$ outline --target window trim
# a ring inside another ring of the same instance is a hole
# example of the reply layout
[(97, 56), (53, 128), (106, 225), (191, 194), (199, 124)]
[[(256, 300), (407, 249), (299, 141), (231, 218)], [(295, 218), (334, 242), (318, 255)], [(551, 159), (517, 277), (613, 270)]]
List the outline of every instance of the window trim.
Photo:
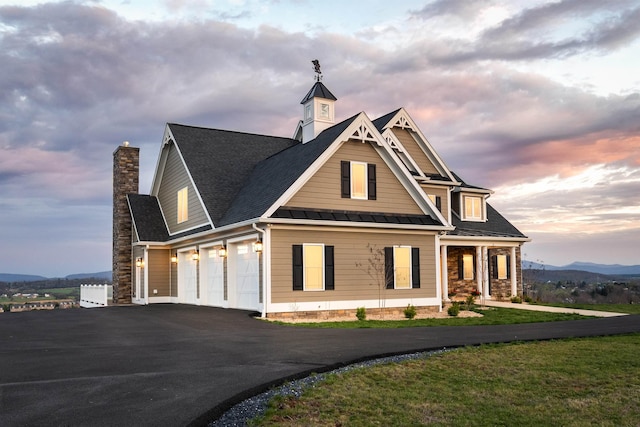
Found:
[[(304, 243), (302, 244), (296, 244), (292, 245), (293, 291), (303, 291), (312, 292), (329, 291), (335, 289), (335, 273), (334, 246), (321, 243)], [(307, 289), (307, 274), (305, 266), (306, 248), (312, 246), (321, 247), (322, 260), (321, 264), (322, 268), (322, 289)]]
[[(419, 247), (414, 247), (406, 245), (396, 245), (384, 248), (385, 281), (386, 289), (396, 289), (401, 290), (416, 289), (420, 288), (420, 256)], [(396, 252), (396, 248), (409, 248), (409, 287), (397, 287), (396, 273), (397, 271), (395, 264)]]
[(188, 221), (189, 217), (189, 211), (188, 207), (189, 199), (189, 190), (187, 186), (177, 191), (177, 224), (181, 224)]
[[(470, 195), (463, 195), (462, 198), (463, 206), (462, 210), (463, 216), (463, 220), (480, 222), (484, 221), (484, 211), (485, 213), (484, 204), (484, 197), (480, 196)], [(472, 216), (467, 214), (467, 209), (468, 201), (470, 202), (472, 200), (479, 200), (479, 212), (474, 212), (473, 205), (474, 204), (470, 204), (472, 212)]]
[[(376, 164), (358, 161), (341, 160), (340, 165), (341, 187), (341, 198), (349, 198), (355, 200), (377, 200), (377, 177)], [(364, 165), (364, 196), (353, 196), (353, 190), (354, 176), (353, 169), (354, 165)]]

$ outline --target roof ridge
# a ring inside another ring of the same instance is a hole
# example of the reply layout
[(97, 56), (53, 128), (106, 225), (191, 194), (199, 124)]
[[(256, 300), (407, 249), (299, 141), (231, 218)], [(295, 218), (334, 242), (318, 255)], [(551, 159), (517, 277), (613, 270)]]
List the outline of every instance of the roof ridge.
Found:
[(168, 122), (167, 125), (172, 126), (178, 126), (188, 128), (204, 130), (221, 132), (239, 134), (244, 135), (248, 135), (262, 137), (280, 139), (290, 141), (296, 141), (295, 139), (288, 137), (272, 135), (263, 134), (248, 132), (225, 129), (213, 128), (201, 126), (189, 125)]

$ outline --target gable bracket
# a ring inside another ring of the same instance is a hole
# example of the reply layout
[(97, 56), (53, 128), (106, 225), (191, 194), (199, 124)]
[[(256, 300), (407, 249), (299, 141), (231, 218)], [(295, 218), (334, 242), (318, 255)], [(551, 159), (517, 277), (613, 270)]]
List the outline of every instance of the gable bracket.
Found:
[(373, 132), (366, 123), (362, 122), (347, 139), (351, 139), (359, 141), (363, 143), (367, 142), (376, 143), (377, 145), (381, 145), (380, 141), (376, 138), (375, 134), (378, 132)]
[(397, 120), (393, 125), (392, 127), (399, 127), (403, 129), (407, 129), (411, 130), (415, 132), (416, 130), (410, 122), (402, 115), (400, 115)]

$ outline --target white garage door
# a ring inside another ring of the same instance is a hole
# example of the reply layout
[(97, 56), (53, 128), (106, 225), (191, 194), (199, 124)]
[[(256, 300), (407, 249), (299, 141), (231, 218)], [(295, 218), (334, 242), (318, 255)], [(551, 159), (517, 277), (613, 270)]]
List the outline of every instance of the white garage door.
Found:
[(244, 242), (236, 245), (234, 253), (236, 274), (235, 275), (235, 308), (255, 310), (259, 310), (259, 256), (252, 249), (251, 243)]
[(207, 264), (205, 266), (205, 271), (206, 305), (222, 307), (225, 306), (224, 295), (224, 258), (219, 256), (217, 248), (203, 250), (205, 258), (200, 261)]
[(179, 254), (178, 271), (179, 281), (178, 292), (179, 290), (178, 296), (181, 303), (192, 304), (196, 304), (197, 292), (197, 261), (193, 261), (191, 252), (184, 252)]

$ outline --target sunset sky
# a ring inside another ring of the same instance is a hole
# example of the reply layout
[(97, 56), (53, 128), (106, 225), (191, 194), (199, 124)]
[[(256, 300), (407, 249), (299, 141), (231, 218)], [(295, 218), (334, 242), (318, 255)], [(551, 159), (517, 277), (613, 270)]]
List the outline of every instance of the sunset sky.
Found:
[(141, 149), (141, 192), (148, 194), (166, 122), (291, 137), (303, 110), (299, 103), (313, 83), (312, 59), (320, 59), (325, 85), (337, 96), (336, 115), (338, 121), (364, 110), (372, 119), (404, 106), (450, 168), (469, 183), (496, 190), (488, 201), (533, 241), (523, 247), (524, 259), (560, 266), (576, 261), (616, 264), (640, 264), (640, 1), (567, 0), (553, 1), (511, 0), (359, 1), (273, 0), (269, 1), (157, 0), (54, 1), (0, 0), (0, 273), (36, 274), (51, 277), (111, 269), (112, 153), (125, 139)]

